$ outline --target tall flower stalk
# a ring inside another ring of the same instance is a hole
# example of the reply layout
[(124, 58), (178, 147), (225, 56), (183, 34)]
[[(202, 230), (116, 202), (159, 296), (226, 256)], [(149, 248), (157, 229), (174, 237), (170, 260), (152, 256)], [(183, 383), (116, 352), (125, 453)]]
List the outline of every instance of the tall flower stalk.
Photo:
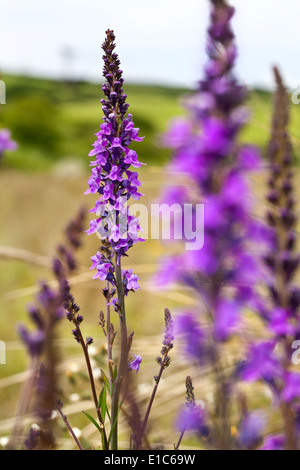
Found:
[(225, 0), (210, 0), (211, 12), (207, 46), (208, 61), (205, 67), (205, 72), (197, 90), (187, 102), (188, 118), (176, 121), (165, 138), (166, 144), (174, 148), (174, 156), (170, 168), (173, 172), (186, 175), (187, 184), (166, 188), (165, 201), (171, 204), (192, 204), (194, 209), (189, 216), (184, 216), (184, 227), (197, 223), (196, 204), (204, 202), (204, 227), (197, 227), (198, 231), (204, 229), (204, 245), (202, 249), (192, 249), (168, 260), (161, 273), (160, 280), (181, 282), (195, 292), (199, 307), (197, 316), (190, 313), (182, 314), (177, 320), (178, 332), (186, 335), (187, 353), (198, 361), (200, 365), (210, 365), (214, 373), (216, 387), (214, 399), (214, 409), (210, 413), (213, 425), (207, 435), (207, 427), (202, 425), (197, 427), (205, 431), (205, 443), (211, 447), (227, 449), (232, 445), (230, 416), (231, 412), (230, 398), (233, 379), (227, 372), (222, 359), (225, 344), (239, 328), (244, 308), (254, 300), (253, 286), (258, 274), (255, 262), (249, 254), (249, 246), (262, 235), (260, 226), (250, 215), (251, 207), (247, 179), (247, 171), (257, 169), (261, 161), (255, 148), (240, 145), (238, 139), (240, 131), (247, 120), (247, 113), (243, 105), (247, 92), (235, 79), (233, 70), (237, 53), (231, 23), (234, 10)]
[(293, 158), (291, 142), (288, 131), (289, 119), (289, 99), (278, 69), (274, 67), (274, 74), (276, 86), (271, 137), (268, 150), (269, 168), (268, 193), (267, 197), (269, 206), (266, 219), (270, 232), (270, 242), (268, 250), (264, 257), (264, 262), (266, 269), (268, 300), (261, 306), (260, 313), (266, 325), (270, 339), (253, 346), (248, 362), (243, 372), (243, 377), (249, 380), (263, 380), (269, 385), (274, 393), (281, 412), (283, 423), (283, 434), (275, 440), (267, 440), (267, 446), (275, 446), (289, 450), (297, 450), (299, 443), (298, 423), (299, 410), (300, 374), (292, 370), (292, 342), (299, 339), (300, 330), (299, 323), (300, 289), (295, 286), (295, 277), (300, 260), (296, 245), (296, 234), (297, 218), (296, 214), (293, 181)]
[(160, 350), (161, 356), (156, 357), (156, 361), (160, 367), (159, 370), (158, 375), (154, 376), (155, 384), (147, 407), (144, 418), (141, 425), (140, 436), (141, 443), (146, 430), (149, 417), (151, 411), (158, 387), (165, 369), (169, 367), (171, 360), (169, 355), (174, 345), (173, 343), (174, 339), (173, 329), (174, 329), (172, 317), (170, 311), (166, 308), (164, 312), (165, 327), (163, 345), (161, 351)]
[(9, 448), (15, 448), (22, 434), (23, 422), (25, 415), (30, 412), (37, 421), (40, 428), (38, 432), (31, 429), (26, 446), (32, 449), (52, 449), (55, 444), (55, 436), (53, 432), (53, 425), (52, 414), (56, 407), (58, 388), (57, 368), (58, 360), (57, 349), (55, 342), (58, 325), (65, 316), (64, 304), (68, 291), (67, 276), (76, 269), (75, 252), (80, 247), (83, 228), (83, 222), (85, 215), (85, 211), (81, 209), (75, 218), (70, 221), (65, 231), (66, 241), (57, 247), (57, 255), (53, 260), (52, 271), (58, 281), (58, 288), (50, 288), (47, 282), (42, 282), (34, 304), (28, 306), (29, 317), (35, 328), (30, 330), (23, 324), (19, 325), (18, 330), (21, 339), (26, 347), (30, 361), (28, 369), (29, 377), (24, 383), (16, 414), (17, 420), (9, 444)]
[[(129, 270), (121, 270), (122, 259), (136, 242), (141, 240), (138, 235), (140, 228), (138, 219), (131, 215), (127, 203), (130, 198), (139, 199), (141, 195), (137, 190), (140, 185), (137, 172), (129, 169), (142, 167), (134, 150), (129, 148), (132, 141), (142, 141), (138, 134), (139, 129), (135, 128), (131, 114), (127, 113), (129, 105), (125, 102), (127, 97), (123, 90), (123, 80), (118, 55), (114, 52), (115, 46), (115, 36), (113, 31), (107, 29), (105, 41), (102, 46), (104, 52), (103, 59), (104, 63), (103, 74), (105, 81), (102, 87), (105, 97), (101, 100), (104, 117), (93, 148), (89, 155), (96, 158), (91, 162), (92, 170), (92, 175), (89, 181), (89, 188), (86, 193), (97, 194), (99, 198), (90, 212), (95, 213), (98, 217), (90, 222), (90, 228), (86, 233), (91, 234), (96, 232), (101, 240), (101, 246), (96, 255), (92, 257), (93, 264), (92, 269), (96, 268), (97, 273), (93, 276), (107, 283), (103, 291), (107, 304), (106, 319), (109, 360), (112, 361), (112, 344), (113, 338), (110, 315), (110, 304), (119, 316), (120, 338), (120, 353), (116, 377), (110, 376), (112, 393), (111, 404), (111, 428), (112, 432), (111, 447), (114, 451), (118, 446), (118, 427), (117, 422), (121, 389), (124, 377), (128, 369), (128, 339), (125, 306), (125, 296), (139, 288), (138, 277)], [(111, 362), (109, 366), (111, 371)]]
[(288, 96), (279, 72), (275, 67), (274, 72), (277, 89), (275, 96), (272, 134), (269, 149), (269, 155), (271, 167), (269, 183), (270, 189), (268, 196), (271, 207), (268, 214), (268, 220), (273, 232), (273, 248), (266, 258), (266, 262), (271, 272), (271, 282), (269, 288), (273, 301), (274, 309), (270, 316), (270, 328), (275, 334), (277, 341), (281, 348), (280, 363), (282, 370), (284, 384), (281, 385), (281, 410), (284, 424), (285, 446), (287, 450), (297, 450), (297, 441), (295, 411), (292, 405), (300, 390), (300, 375), (290, 371), (291, 367), (291, 346), (293, 341), (299, 337), (299, 327), (298, 322), (300, 299), (300, 290), (294, 286), (295, 275), (300, 261), (300, 257), (296, 250), (296, 235), (295, 231), (297, 222), (293, 192), (293, 159), (291, 143), (288, 132), (289, 114)]

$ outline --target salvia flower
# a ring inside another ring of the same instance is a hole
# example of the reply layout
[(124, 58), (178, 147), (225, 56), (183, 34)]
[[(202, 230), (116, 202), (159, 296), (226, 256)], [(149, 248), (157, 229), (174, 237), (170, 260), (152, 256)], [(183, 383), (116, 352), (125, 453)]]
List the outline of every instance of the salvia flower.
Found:
[(137, 355), (133, 354), (134, 358), (133, 360), (129, 362), (129, 369), (132, 370), (136, 370), (136, 373), (138, 373), (140, 366), (140, 365), (142, 361), (142, 357), (139, 355), (135, 356)]
[[(231, 57), (231, 52), (235, 49), (230, 21), (234, 11), (225, 1), (212, 2), (211, 20), (208, 43), (209, 64), (205, 70), (205, 75), (196, 93), (187, 102), (187, 107), (191, 117), (190, 121), (177, 121), (175, 125), (165, 137), (165, 142), (175, 149), (171, 169), (186, 174), (191, 191), (183, 186), (167, 186), (165, 196), (169, 203), (190, 203), (194, 205), (199, 202), (204, 202), (204, 248), (187, 251), (183, 256), (177, 257), (175, 262), (168, 261), (168, 267), (160, 277), (160, 282), (177, 281), (186, 283), (204, 297), (210, 311), (214, 318), (214, 334), (217, 341), (225, 341), (238, 326), (241, 312), (246, 302), (253, 300), (250, 280), (257, 278), (258, 266), (249, 255), (249, 243), (258, 241), (258, 232), (262, 241), (267, 234), (256, 220), (250, 216), (251, 207), (247, 177), (247, 170), (257, 169), (260, 158), (256, 149), (249, 146), (238, 146), (237, 139), (245, 121), (242, 105), (246, 95), (245, 89), (238, 84), (232, 72), (235, 54)], [(225, 289), (230, 288), (231, 294), (225, 293)], [(211, 290), (205, 287), (212, 283)], [(196, 222), (194, 212), (191, 219)]]
[[(270, 240), (263, 258), (265, 269), (265, 277), (268, 296), (264, 303), (259, 306), (258, 311), (264, 322), (271, 340), (251, 347), (247, 363), (242, 373), (243, 378), (247, 380), (263, 380), (269, 385), (274, 393), (281, 412), (284, 432), (283, 437), (283, 447), (290, 450), (297, 449), (299, 440), (299, 432), (297, 424), (297, 406), (299, 406), (300, 374), (291, 368), (291, 347), (293, 342), (299, 338), (299, 320), (300, 290), (295, 284), (295, 278), (300, 259), (296, 246), (296, 234), (297, 219), (294, 201), (292, 147), (288, 131), (289, 117), (289, 99), (278, 69), (274, 68), (276, 87), (274, 99), (274, 113), (270, 143), (268, 148), (269, 168), (269, 176), (268, 181), (269, 191), (267, 195), (268, 209), (266, 220), (269, 228)], [(270, 441), (270, 449), (275, 441)]]
[[(52, 431), (53, 424), (52, 413), (55, 408), (57, 389), (57, 347), (54, 342), (58, 323), (65, 317), (66, 311), (68, 320), (79, 325), (83, 319), (79, 314), (79, 309), (70, 293), (70, 289), (67, 279), (68, 274), (72, 272), (76, 266), (74, 254), (81, 244), (80, 237), (83, 227), (84, 212), (82, 208), (77, 215), (68, 225), (66, 231), (66, 242), (57, 248), (58, 255), (54, 257), (52, 264), (52, 271), (58, 283), (58, 288), (52, 288), (47, 282), (41, 282), (34, 304), (30, 304), (27, 308), (29, 317), (34, 326), (31, 330), (24, 325), (19, 326), (18, 331), (21, 339), (25, 345), (31, 361), (31, 368), (35, 376), (28, 379), (24, 386), (29, 388), (30, 393), (24, 393), (32, 403), (21, 403), (26, 409), (31, 407), (35, 415), (39, 419), (40, 431), (38, 437), (40, 449), (50, 449), (54, 444), (54, 437)], [(38, 436), (31, 430), (25, 445), (31, 449)]]
[[(257, 301), (254, 285), (262, 276), (258, 261), (249, 255), (250, 246), (267, 240), (267, 231), (251, 216), (252, 207), (248, 179), (249, 172), (260, 168), (260, 157), (258, 151), (249, 145), (244, 146), (239, 143), (239, 135), (249, 116), (244, 106), (247, 90), (236, 81), (233, 70), (236, 58), (236, 48), (231, 23), (234, 11), (225, 0), (211, 0), (211, 14), (207, 47), (208, 62), (205, 67), (204, 76), (194, 94), (186, 100), (187, 118), (178, 120), (164, 138), (164, 144), (173, 148), (173, 157), (170, 168), (175, 177), (185, 178), (186, 183), (166, 186), (164, 197), (168, 204), (180, 204), (183, 210), (185, 204), (190, 203), (194, 209), (187, 216), (182, 209), (183, 227), (196, 226), (199, 234), (202, 229), (204, 242), (200, 248), (192, 247), (182, 255), (172, 257), (167, 266), (172, 266), (172, 272), (168, 267), (160, 275), (160, 282), (172, 281), (185, 285), (195, 293), (200, 312), (197, 318), (190, 313), (181, 315), (180, 320), (187, 343), (186, 349), (194, 358), (218, 371), (216, 398), (217, 415), (222, 414), (222, 438), (218, 432), (212, 434), (221, 438), (214, 445), (218, 448), (230, 448), (229, 401), (227, 391), (231, 380), (224, 371), (222, 365), (222, 347), (241, 327), (242, 312)], [(204, 203), (204, 225), (197, 226), (197, 203)], [(192, 240), (185, 234), (185, 242)], [(197, 242), (197, 230), (193, 241)]]
[[(123, 89), (123, 80), (118, 55), (114, 52), (115, 46), (115, 36), (112, 30), (107, 30), (105, 40), (102, 46), (104, 53), (103, 57), (104, 63), (103, 75), (106, 80), (102, 87), (105, 97), (101, 100), (103, 115), (103, 121), (97, 134), (97, 138), (89, 155), (95, 159), (91, 162), (92, 174), (89, 180), (89, 188), (86, 193), (97, 194), (99, 198), (90, 212), (95, 213), (100, 216), (91, 221), (87, 234), (97, 233), (101, 239), (106, 241), (111, 250), (111, 257), (115, 256), (118, 264), (120, 260), (135, 243), (141, 240), (138, 235), (140, 228), (138, 219), (131, 215), (127, 203), (130, 198), (138, 200), (141, 196), (138, 189), (141, 184), (138, 179), (137, 171), (132, 171), (131, 167), (136, 168), (141, 167), (136, 151), (130, 148), (130, 144), (134, 141), (140, 141), (144, 138), (138, 136), (139, 129), (134, 127), (132, 115), (127, 112), (129, 106), (126, 102), (127, 97)], [(100, 250), (92, 259), (93, 263), (92, 268), (98, 270), (94, 277), (102, 281), (107, 280), (115, 287), (114, 265), (106, 259)], [(124, 270), (123, 275), (126, 296), (129, 291), (138, 289), (137, 276)]]

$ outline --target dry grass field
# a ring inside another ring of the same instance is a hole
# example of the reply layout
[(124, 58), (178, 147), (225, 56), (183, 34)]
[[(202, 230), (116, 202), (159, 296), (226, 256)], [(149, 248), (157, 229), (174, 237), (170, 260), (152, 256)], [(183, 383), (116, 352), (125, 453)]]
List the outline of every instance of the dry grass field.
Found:
[[(0, 208), (0, 339), (6, 343), (6, 364), (0, 365), (0, 446), (10, 434), (14, 424), (16, 408), (27, 372), (28, 359), (16, 331), (17, 323), (24, 322), (29, 326), (26, 305), (32, 302), (40, 279), (54, 284), (51, 268), (51, 261), (57, 245), (63, 240), (65, 226), (83, 204), (88, 209), (93, 206), (93, 196), (84, 196), (89, 175), (88, 160), (80, 148), (79, 155), (64, 152), (50, 164), (45, 161), (35, 169), (35, 162), (43, 158), (41, 150), (29, 145), (20, 146), (15, 162), (13, 154), (9, 155), (0, 172), (1, 203)], [(140, 278), (140, 290), (128, 296), (127, 311), (129, 330), (134, 332), (133, 353), (142, 355), (143, 360), (139, 374), (131, 377), (137, 387), (137, 398), (142, 410), (150, 395), (153, 384), (153, 377), (157, 372), (156, 357), (159, 353), (163, 334), (163, 311), (166, 306), (173, 312), (194, 307), (194, 300), (189, 291), (177, 288), (165, 290), (156, 288), (153, 281), (160, 259), (169, 248), (158, 240), (150, 239), (133, 247), (126, 263)], [(173, 427), (176, 413), (185, 400), (185, 376), (192, 373), (199, 400), (210, 401), (212, 396), (210, 371), (197, 369), (185, 360), (179, 340), (175, 344), (172, 362), (161, 383), (151, 418), (154, 424), (158, 419), (162, 425), (156, 426), (155, 434), (150, 435), (153, 443), (162, 443), (170, 449), (179, 437)], [(72, 337), (70, 324), (67, 320), (60, 323), (56, 343), (59, 356), (59, 371), (65, 412), (75, 428), (80, 428), (85, 445), (99, 447), (98, 437), (92, 424), (83, 416), (82, 410), (93, 409), (81, 350)], [(69, 280), (84, 317), (83, 334), (94, 338), (93, 353), (93, 363), (96, 376), (105, 364), (105, 341), (98, 323), (99, 310), (104, 308), (100, 281), (91, 279), (90, 258), (98, 249), (97, 237), (84, 235), (82, 248), (78, 254), (78, 272)], [(132, 113), (136, 109), (142, 126), (144, 114), (150, 120), (153, 137), (158, 138), (159, 132), (164, 130), (170, 117), (180, 111), (177, 95), (147, 97), (147, 90), (132, 90)], [(256, 143), (264, 149), (268, 140), (270, 121), (271, 100), (269, 94), (253, 93), (248, 100), (254, 116), (242, 136), (244, 140)], [(148, 143), (146, 159), (148, 165), (141, 170), (142, 191), (145, 195), (143, 202), (148, 206), (159, 197), (162, 184), (171, 179), (170, 175), (162, 165), (167, 156), (160, 160), (157, 152), (155, 162), (151, 162), (151, 147)], [(99, 117), (97, 106), (98, 96), (85, 98), (81, 96), (77, 103), (73, 95), (71, 100), (60, 103), (60, 119), (65, 119), (69, 131), (73, 121), (76, 126), (88, 121), (90, 128)], [(261, 173), (251, 183), (254, 189), (256, 216), (261, 217), (265, 211), (264, 194), (265, 175)], [(300, 120), (299, 109), (293, 106), (291, 131), (296, 155), (299, 148), (300, 139), (297, 124)], [(261, 387), (250, 391), (254, 404), (270, 403), (271, 399), (265, 388)], [(62, 430), (58, 444), (59, 448), (71, 449), (74, 445), (58, 418), (54, 416)], [(232, 344), (226, 359), (230, 368), (232, 358), (242, 355), (243, 344)], [(259, 323), (250, 316), (248, 320), (249, 335), (262, 334)], [(121, 419), (121, 445), (128, 446), (126, 416)], [(187, 436), (182, 448), (194, 447), (198, 445), (192, 436)], [(271, 425), (275, 429), (279, 424), (275, 414)], [(139, 145), (140, 158), (143, 162), (143, 144)], [(297, 166), (295, 166), (295, 182), (300, 176)], [(32, 424), (32, 417), (27, 417), (26, 424)], [(159, 126), (155, 120), (158, 115)]]

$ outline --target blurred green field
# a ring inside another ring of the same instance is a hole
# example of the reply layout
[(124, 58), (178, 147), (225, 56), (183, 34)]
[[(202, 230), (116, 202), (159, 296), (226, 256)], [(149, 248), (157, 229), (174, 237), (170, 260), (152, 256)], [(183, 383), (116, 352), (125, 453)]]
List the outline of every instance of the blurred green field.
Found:
[[(102, 96), (101, 84), (95, 84), (84, 82), (67, 83), (59, 81), (20, 76), (5, 75), (1, 76), (6, 85), (7, 104), (1, 107), (0, 127), (10, 128), (14, 137), (20, 144), (19, 150), (13, 154), (8, 154), (4, 163), (4, 167), (28, 170), (44, 170), (63, 159), (75, 159), (86, 166), (87, 155), (94, 140), (94, 133), (98, 131), (102, 117), (100, 100)], [(159, 148), (159, 140), (161, 133), (165, 131), (171, 118), (183, 114), (181, 101), (191, 90), (184, 89), (128, 84), (125, 89), (136, 126), (141, 129), (141, 135), (145, 135), (141, 158), (143, 162), (160, 165), (167, 161), (170, 154), (168, 150)], [(248, 105), (251, 112), (250, 122), (243, 132), (242, 139), (256, 144), (264, 150), (268, 140), (272, 99), (270, 93), (263, 90), (253, 90), (249, 92)], [(292, 105), (291, 133), (297, 153), (300, 143), (299, 137), (297, 137), (300, 119), (299, 105)]]
[[(86, 162), (88, 153), (95, 139), (94, 135), (98, 130), (102, 121), (100, 100), (102, 96), (101, 84), (92, 84), (83, 82), (69, 83), (25, 77), (3, 76), (6, 85), (7, 103), (2, 109), (0, 127), (5, 126), (10, 128), (15, 138), (20, 144), (20, 149), (13, 155), (7, 156), (5, 166), (21, 169), (46, 169), (62, 158), (76, 159), (82, 162)], [(141, 128), (141, 134), (146, 136), (143, 146), (143, 161), (161, 164), (166, 161), (169, 155), (169, 151), (156, 148), (156, 143), (161, 132), (165, 130), (167, 123), (171, 117), (182, 113), (178, 100), (188, 90), (150, 86), (128, 85), (125, 89), (136, 126)]]
[[(0, 339), (7, 343), (6, 365), (0, 365), (0, 438), (8, 435), (12, 427), (15, 409), (27, 364), (27, 357), (16, 332), (18, 322), (28, 322), (25, 306), (33, 300), (37, 283), (41, 278), (53, 283), (50, 266), (51, 258), (58, 243), (62, 241), (64, 228), (82, 204), (89, 208), (93, 206), (94, 196), (84, 196), (90, 171), (88, 154), (101, 121), (101, 86), (84, 82), (68, 84), (50, 80), (4, 75), (7, 91), (7, 104), (1, 107), (0, 126), (10, 128), (14, 139), (20, 144), (16, 152), (6, 154), (0, 169), (1, 202), (0, 209)], [(127, 263), (140, 278), (141, 290), (129, 296), (127, 305), (129, 329), (135, 332), (132, 352), (143, 355), (142, 367), (137, 377), (140, 403), (142, 407), (149, 396), (157, 368), (155, 357), (159, 354), (163, 325), (163, 311), (166, 306), (173, 310), (193, 307), (193, 300), (187, 290), (161, 291), (153, 288), (152, 277), (157, 268), (159, 259), (166, 249), (159, 241), (149, 240), (133, 248)], [(141, 161), (148, 163), (141, 170), (142, 192), (146, 194), (143, 202), (148, 205), (159, 196), (161, 185), (171, 177), (163, 168), (170, 155), (168, 150), (160, 148), (158, 144), (161, 133), (165, 131), (170, 119), (183, 113), (180, 101), (189, 90), (140, 85), (127, 85), (126, 91), (135, 123), (146, 137), (144, 142), (135, 144)], [(79, 272), (71, 281), (75, 297), (81, 306), (85, 318), (83, 333), (94, 337), (96, 351), (100, 356), (105, 353), (104, 340), (98, 324), (98, 312), (104, 306), (100, 290), (100, 282), (91, 280), (90, 258), (98, 248), (97, 237), (84, 237), (84, 245), (79, 254)], [(179, 348), (175, 347), (173, 363), (166, 373), (167, 380), (162, 381), (152, 419), (158, 418), (168, 409), (159, 434), (155, 433), (155, 440), (172, 446), (178, 437), (172, 430), (174, 414), (185, 397), (184, 379), (189, 371)], [(61, 375), (68, 413), (74, 425), (84, 429), (84, 438), (94, 437), (92, 426), (83, 420), (81, 410), (90, 403), (68, 399), (76, 389), (69, 380), (74, 365), (84, 370), (80, 351), (71, 335), (70, 324), (66, 321), (60, 325), (58, 343), (61, 353)], [(242, 141), (258, 144), (264, 153), (269, 137), (272, 96), (265, 91), (255, 90), (250, 93), (248, 103), (252, 116), (242, 135)], [(291, 133), (296, 154), (300, 155), (299, 141), (300, 108), (292, 105)], [(257, 191), (258, 213), (263, 209), (263, 180), (254, 181)], [(210, 401), (209, 379), (201, 383), (201, 399)], [(68, 448), (73, 445), (66, 435), (60, 446)], [(84, 398), (89, 398), (84, 384), (78, 378)], [(187, 445), (194, 446), (192, 438)]]

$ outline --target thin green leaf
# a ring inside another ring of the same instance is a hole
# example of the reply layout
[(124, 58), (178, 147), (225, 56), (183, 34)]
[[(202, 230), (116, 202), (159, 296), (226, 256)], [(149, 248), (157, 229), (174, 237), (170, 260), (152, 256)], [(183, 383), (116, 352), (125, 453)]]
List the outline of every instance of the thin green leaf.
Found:
[(99, 431), (101, 434), (101, 435), (103, 434), (103, 430), (93, 417), (88, 413), (86, 411), (82, 411), (87, 417), (95, 426)]
[(115, 365), (113, 373), (113, 379), (116, 380), (117, 374), (117, 366)]
[(99, 397), (98, 406), (100, 410), (103, 420), (105, 420), (105, 416), (107, 408), (106, 397), (106, 390), (105, 386), (104, 386), (101, 391)]
[(104, 371), (101, 368), (102, 379), (106, 387), (109, 394), (111, 395), (112, 391), (111, 390), (110, 383)]
[(110, 432), (108, 440), (108, 443), (110, 443), (112, 436), (113, 432), (118, 421), (118, 419), (121, 407), (123, 403), (123, 400), (119, 405), (117, 414), (115, 420), (111, 429)]
[(104, 429), (100, 427), (100, 426), (92, 416), (88, 413), (84, 411), (83, 412), (87, 417), (95, 426), (99, 431), (101, 435), (102, 444), (102, 448), (105, 449), (106, 449), (105, 438), (104, 433)]

